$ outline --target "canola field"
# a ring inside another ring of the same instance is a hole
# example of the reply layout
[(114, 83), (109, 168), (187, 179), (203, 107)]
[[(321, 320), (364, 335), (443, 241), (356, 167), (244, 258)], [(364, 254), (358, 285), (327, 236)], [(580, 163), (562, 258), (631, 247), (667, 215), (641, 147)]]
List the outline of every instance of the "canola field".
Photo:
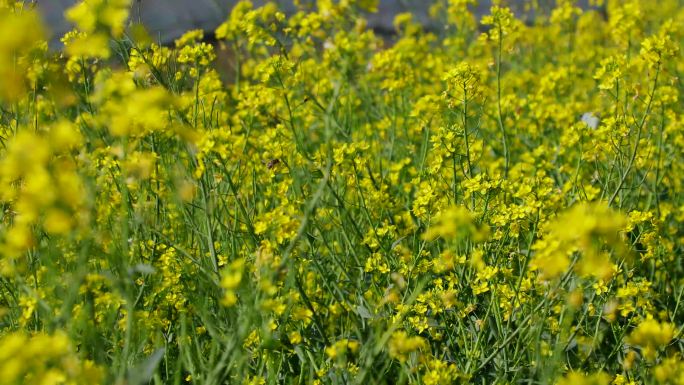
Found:
[(367, 27), (363, 17), (377, 8), (378, 0), (295, 1), (299, 11), (287, 16), (273, 4), (258, 7), (241, 0), (211, 37), (196, 29), (163, 47), (129, 16), (132, 0), (84, 0), (65, 12), (74, 29), (62, 37), (63, 49), (47, 49), (49, 34), (29, 1), (0, 0), (0, 383), (9, 385), (142, 384), (566, 384), (627, 385), (684, 384), (684, 125), (683, 78), (684, 5), (681, 1), (595, 0), (583, 11), (571, 0), (559, 0), (552, 9), (534, 0), (525, 4), (533, 19), (518, 17), (501, 0), (484, 17), (474, 17), (475, 0), (438, 0), (431, 2), (432, 30), (405, 13), (395, 17), (395, 37), (383, 38)]

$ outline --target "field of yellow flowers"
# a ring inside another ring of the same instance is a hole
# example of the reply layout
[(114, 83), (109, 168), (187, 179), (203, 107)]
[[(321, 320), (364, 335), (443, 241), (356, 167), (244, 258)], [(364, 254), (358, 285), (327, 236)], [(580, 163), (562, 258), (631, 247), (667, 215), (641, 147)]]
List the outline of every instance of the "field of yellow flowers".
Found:
[[(189, 31), (169, 46), (156, 45), (142, 27), (128, 20), (131, 0), (84, 0), (65, 13), (75, 28), (63, 37), (63, 51), (47, 49), (47, 32), (29, 1), (0, 0), (0, 384), (71, 384), (588, 384), (619, 385), (684, 384), (684, 116), (681, 43), (684, 39), (683, 1), (596, 0), (584, 12), (569, 0), (561, 0), (549, 11), (532, 0), (526, 5), (535, 18), (523, 22), (501, 3), (479, 20), (471, 12), (476, 0), (436, 0), (430, 10), (438, 29), (431, 31), (405, 13), (395, 18), (396, 37), (388, 41), (367, 28), (363, 15), (376, 9), (378, 0), (295, 1), (299, 11), (287, 17), (273, 3), (258, 8), (242, 0), (215, 32), (216, 44), (209, 44), (201, 31)], [(232, 52), (228, 65), (215, 65), (218, 50)]]

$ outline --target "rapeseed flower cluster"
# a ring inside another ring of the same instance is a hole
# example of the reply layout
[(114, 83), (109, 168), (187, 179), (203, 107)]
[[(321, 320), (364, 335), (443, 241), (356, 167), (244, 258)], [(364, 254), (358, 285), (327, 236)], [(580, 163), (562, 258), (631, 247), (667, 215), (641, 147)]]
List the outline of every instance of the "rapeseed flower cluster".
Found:
[(130, 19), (130, 0), (81, 0), (65, 13), (75, 28), (62, 36), (63, 50), (48, 50), (46, 30), (29, 1), (0, 0), (0, 384), (300, 384), (681, 384), (684, 371), (684, 247), (684, 109), (681, 104), (684, 9), (679, 1), (591, 1), (588, 9), (571, 0), (556, 1), (553, 7), (531, 0), (517, 13), (498, 0), (482, 18), (475, 15), (477, 0), (434, 0), (430, 6), (431, 29), (409, 12), (396, 16), (391, 38), (370, 29), (365, 18), (382, 5), (376, 0), (296, 1), (290, 14), (271, 2), (259, 7), (241, 0), (215, 31), (190, 30), (168, 45), (159, 44)]

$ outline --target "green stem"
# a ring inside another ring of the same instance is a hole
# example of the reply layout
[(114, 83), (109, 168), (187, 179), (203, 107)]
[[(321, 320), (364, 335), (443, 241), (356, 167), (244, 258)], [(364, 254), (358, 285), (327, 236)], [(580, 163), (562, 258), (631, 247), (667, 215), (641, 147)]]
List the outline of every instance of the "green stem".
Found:
[(501, 83), (501, 69), (502, 47), (502, 36), (503, 32), (500, 24), (498, 30), (498, 51), (496, 64), (497, 78), (497, 118), (502, 137), (503, 150), (505, 159), (504, 170), (504, 178), (507, 178), (509, 169), (510, 159), (508, 148), (506, 131), (503, 122), (501, 102), (501, 94), (502, 90)]
[(657, 86), (658, 79), (660, 71), (660, 65), (657, 66), (652, 89), (649, 98), (646, 110), (642, 118), (637, 127), (637, 136), (631, 156), (625, 172), (624, 172), (616, 189), (608, 201), (608, 205), (611, 206), (614, 201), (621, 190), (634, 164), (637, 155), (643, 127), (644, 127), (646, 120), (650, 113), (654, 96)]

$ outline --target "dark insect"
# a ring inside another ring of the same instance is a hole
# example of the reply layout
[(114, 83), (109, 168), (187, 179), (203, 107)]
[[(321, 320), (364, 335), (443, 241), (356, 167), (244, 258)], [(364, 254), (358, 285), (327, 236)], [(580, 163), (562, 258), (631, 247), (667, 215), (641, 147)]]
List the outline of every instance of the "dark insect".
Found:
[(269, 170), (271, 169), (280, 163), (280, 160), (276, 158), (271, 160), (266, 165)]

